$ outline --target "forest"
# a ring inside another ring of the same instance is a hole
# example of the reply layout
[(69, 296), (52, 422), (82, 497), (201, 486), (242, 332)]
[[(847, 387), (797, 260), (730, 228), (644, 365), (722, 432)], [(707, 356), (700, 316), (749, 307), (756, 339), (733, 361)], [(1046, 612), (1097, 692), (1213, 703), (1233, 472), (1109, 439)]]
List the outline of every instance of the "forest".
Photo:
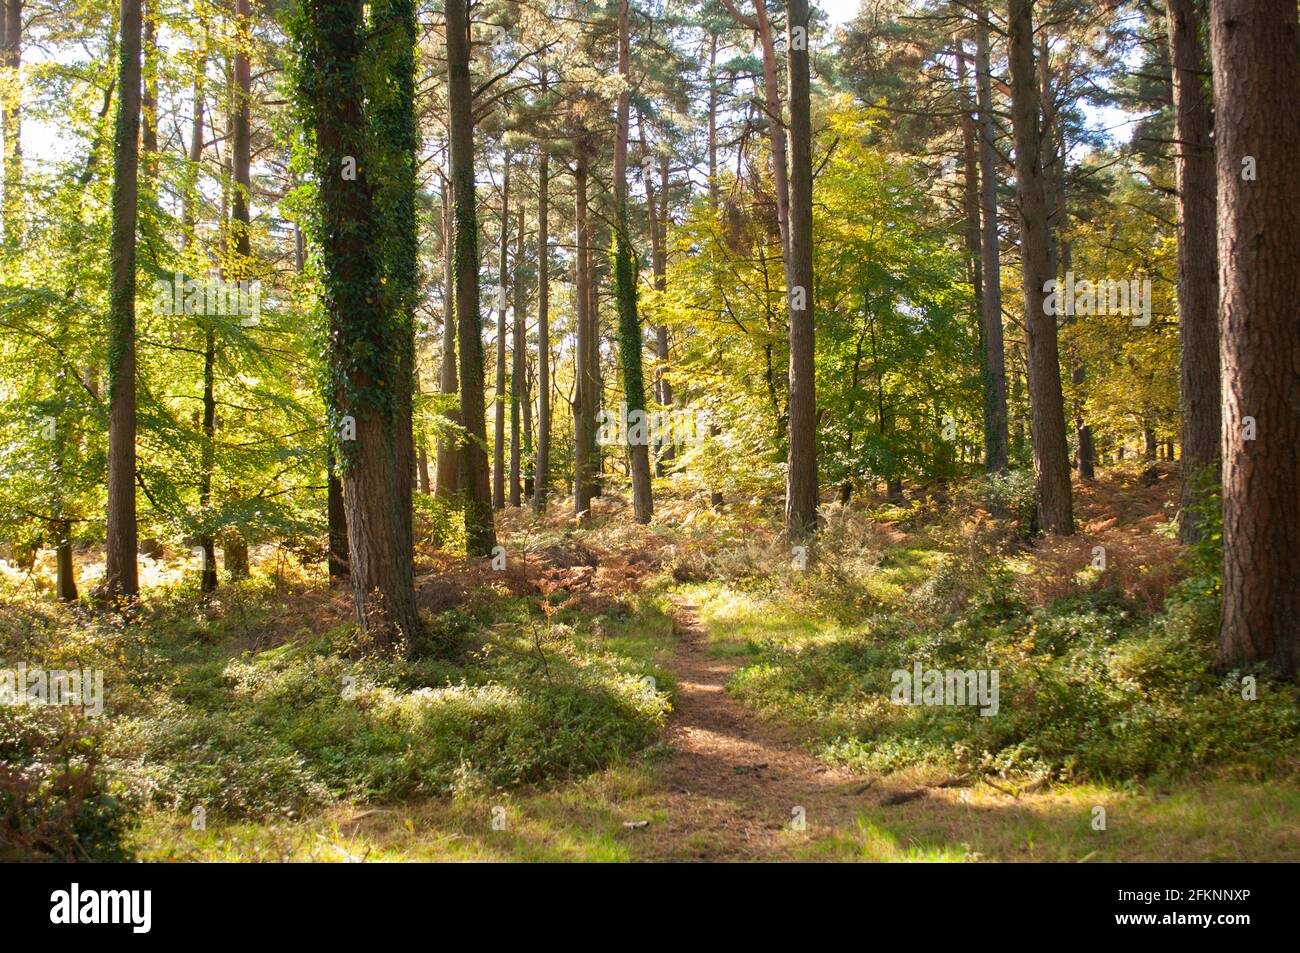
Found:
[(0, 1), (0, 861), (865, 861), (869, 862), (1300, 861), (1300, 28), (1292, 0), (57, 0)]

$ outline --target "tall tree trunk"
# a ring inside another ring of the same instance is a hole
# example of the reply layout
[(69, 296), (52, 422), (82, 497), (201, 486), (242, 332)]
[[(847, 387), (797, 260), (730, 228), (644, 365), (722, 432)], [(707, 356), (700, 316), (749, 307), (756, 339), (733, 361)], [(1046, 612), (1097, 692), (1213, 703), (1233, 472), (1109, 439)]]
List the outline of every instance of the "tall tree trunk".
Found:
[[(549, 156), (544, 148), (540, 158), (538, 179), (538, 426), (534, 494), (534, 510), (540, 514), (546, 513), (549, 478), (551, 406), (550, 401), (549, 264)], [(547, 90), (544, 71), (542, 81), (543, 96)]]
[[(248, 278), (253, 268), (251, 242), (251, 71), (250, 53), (252, 25), (250, 11), (250, 0), (235, 0), (235, 19), (237, 42), (233, 59), (232, 154), (233, 187), (230, 237), (233, 245), (232, 272), (236, 279)], [(223, 542), (226, 573), (229, 578), (237, 580), (248, 576), (247, 547), (245, 541), (235, 535), (227, 535)], [(214, 363), (216, 355), (213, 349), (211, 356)]]
[(575, 224), (576, 264), (575, 289), (577, 338), (575, 349), (575, 394), (574, 405), (575, 427), (574, 500), (575, 512), (580, 518), (589, 511), (593, 494), (594, 475), (592, 453), (595, 433), (594, 420), (595, 416), (593, 378), (591, 365), (593, 350), (593, 328), (591, 310), (591, 286), (588, 215), (588, 160), (585, 142), (580, 140), (576, 145), (574, 184), (575, 190)]
[(250, 216), (251, 192), (251, 66), (248, 49), (251, 39), (250, 0), (235, 0), (236, 25), (238, 41), (235, 49), (233, 70), (234, 78), (232, 121), (232, 154), (234, 184), (231, 235), (236, 256), (236, 277), (246, 277), (251, 253)]
[(494, 450), (492, 480), (492, 504), (494, 509), (502, 509), (505, 504), (505, 431), (507, 302), (508, 270), (508, 255), (510, 235), (509, 221), (510, 155), (505, 155), (502, 189), (499, 281), (496, 304), (496, 380), (494, 406)]
[(300, 43), (304, 59), (298, 72), (303, 100), (310, 104), (316, 140), (315, 170), (320, 196), (320, 233), (329, 334), (331, 420), (339, 427), (340, 463), (349, 536), (349, 560), (357, 624), (380, 646), (405, 642), (408, 651), (417, 644), (420, 627), (414, 599), (411, 552), (406, 544), (410, 518), (400, 513), (399, 454), (396, 435), (402, 343), (400, 329), (392, 326), (383, 289), (384, 259), (371, 171), (370, 137), (364, 110), (366, 90), (353, 80), (363, 72), (367, 33), (360, 0), (318, 0), (304, 5)]
[(711, 30), (710, 35), (707, 149), (708, 167), (708, 185), (711, 209), (717, 210), (718, 202), (717, 155), (718, 151), (717, 138), (717, 120), (718, 98), (717, 73), (717, 56), (719, 33), (715, 30)]
[[(458, 380), (456, 360), (456, 342), (454, 248), (454, 231), (451, 207), (451, 181), (444, 179), (441, 197), (444, 271), (442, 349), (439, 379), (439, 390), (445, 400), (450, 401), (458, 394)], [(444, 415), (448, 426), (438, 440), (436, 449), (435, 484), (435, 496), (442, 500), (449, 500), (458, 492), (460, 467), (458, 440), (453, 429), (459, 425), (460, 415), (458, 408), (449, 406)]]
[(987, 11), (981, 10), (976, 31), (976, 66), (977, 92), (980, 120), (980, 200), (982, 216), (982, 335), (984, 343), (983, 390), (985, 468), (988, 473), (1005, 473), (1008, 467), (1008, 426), (1005, 355), (1001, 296), (995, 141), (997, 132), (993, 110), (989, 41), (990, 28)]
[(586, 247), (588, 282), (588, 313), (589, 329), (588, 340), (590, 352), (587, 365), (589, 380), (589, 406), (593, 421), (591, 455), (591, 492), (593, 497), (600, 497), (603, 493), (603, 476), (605, 461), (604, 446), (595, 440), (596, 431), (594, 425), (595, 414), (604, 406), (604, 383), (600, 347), (601, 342), (600, 321), (600, 289), (603, 277), (608, 277), (608, 259), (596, 251), (609, 246), (610, 236), (603, 231), (604, 219), (598, 216), (588, 227), (589, 242)]
[(1293, 105), (1300, 83), (1300, 32), (1294, 0), (1211, 0), (1211, 31), (1217, 164), (1221, 361), (1223, 382), (1223, 605), (1218, 657), (1222, 666), (1271, 662), (1284, 676), (1295, 677), (1300, 669), (1300, 443), (1300, 413), (1297, 408), (1297, 370), (1300, 366), (1300, 324), (1295, 313), (1300, 297), (1300, 184), (1293, 165), (1300, 150), (1300, 113)]
[(966, 221), (965, 238), (972, 280), (973, 298), (976, 325), (982, 335), (981, 321), (983, 288), (983, 274), (981, 249), (980, 188), (975, 108), (968, 84), (967, 73), (967, 55), (964, 42), (959, 34), (954, 36), (954, 42), (958, 93), (962, 108), (963, 206)]
[[(1081, 397), (1076, 397), (1074, 404), (1076, 435), (1078, 443), (1078, 467), (1080, 477), (1085, 480), (1095, 479), (1096, 448), (1092, 431), (1083, 418), (1083, 401)], [(1082, 387), (1086, 379), (1086, 372), (1083, 364), (1077, 364), (1072, 373), (1072, 381), (1076, 388)]]
[(394, 432), (397, 522), (403, 533), (399, 544), (409, 560), (414, 556), (414, 493), (416, 458), (413, 422), (414, 399), (417, 388), (415, 343), (416, 309), (420, 295), (419, 241), (416, 206), (419, 135), (415, 103), (417, 24), (415, 0), (375, 0), (370, 4), (372, 25), (372, 53), (385, 80), (368, 97), (373, 116), (370, 122), (373, 153), (377, 160), (375, 186), (376, 208), (382, 229), (380, 241), (384, 252), (384, 292), (394, 336), (397, 364), (393, 385), (395, 412)]
[[(651, 246), (651, 263), (654, 289), (661, 294), (666, 288), (666, 257), (668, 157), (664, 156), (656, 163), (647, 143), (643, 117), (639, 115), (638, 127), (640, 131), (642, 162), (646, 195), (647, 223)], [(654, 391), (656, 402), (666, 408), (672, 405), (672, 387), (665, 374), (669, 356), (668, 328), (662, 324), (656, 330), (656, 365)], [(663, 475), (666, 462), (673, 458), (674, 446), (670, 442), (656, 447), (656, 468), (659, 475)], [(652, 170), (654, 165), (658, 165), (662, 187), (657, 196)]]
[(1214, 492), (1220, 477), (1221, 406), (1218, 309), (1219, 295), (1216, 238), (1216, 181), (1212, 107), (1201, 44), (1200, 24), (1204, 9), (1198, 0), (1167, 0), (1167, 15), (1172, 68), (1175, 127), (1175, 159), (1179, 213), (1177, 298), (1179, 310), (1182, 466), (1179, 523), (1181, 540), (1190, 544), (1200, 539), (1200, 513), (1205, 494)]
[[(710, 32), (708, 123), (708, 140), (707, 145), (709, 177), (709, 198), (711, 211), (716, 217), (719, 207), (719, 186), (717, 172), (718, 165), (717, 116), (718, 107), (717, 56), (719, 34), (716, 30)], [(721, 510), (724, 502), (724, 495), (720, 489), (715, 488), (710, 491), (710, 506), (716, 511)], [(720, 428), (714, 423), (709, 429), (712, 437), (720, 434)]]
[(72, 530), (72, 520), (64, 518), (54, 522), (51, 528), (56, 540), (56, 596), (63, 601), (76, 601), (78, 597), (73, 549), (71, 540)]
[(510, 384), (510, 449), (508, 498), (510, 506), (519, 507), (522, 501), (521, 472), (521, 412), (526, 413), (528, 409), (524, 401), (526, 382), (526, 303), (527, 289), (521, 273), (525, 257), (525, 242), (526, 226), (525, 215), (522, 204), (518, 214), (518, 228), (513, 289), (514, 297), (512, 332), (512, 364)]
[(467, 546), (469, 555), (489, 556), (496, 544), (488, 466), (484, 396), (484, 369), (479, 287), (478, 235), (473, 146), (473, 105), (469, 66), (470, 52), (467, 0), (450, 0), (446, 5), (446, 19), (450, 109), (449, 126), (451, 176), (455, 200), (456, 302), (462, 418), (465, 432), (462, 448)]
[[(204, 147), (204, 126), (206, 55), (202, 55), (196, 67), (192, 90), (193, 115), (191, 122), (190, 140), (187, 153), (189, 163), (182, 203), (182, 248), (188, 249), (195, 238), (194, 232), (198, 213), (198, 206), (202, 200), (199, 184), (202, 171), (201, 160)], [(298, 270), (302, 271), (305, 249), (299, 249), (297, 242), (294, 249), (300, 256), (297, 265)], [(301, 241), (301, 232), (295, 227), (295, 237)]]
[[(625, 84), (617, 99), (614, 163), (615, 223), (614, 250), (614, 269), (619, 318), (619, 348), (628, 418), (625, 422), (629, 433), (628, 462), (632, 487), (634, 519), (640, 524), (649, 524), (653, 511), (648, 439), (649, 422), (646, 416), (642, 355), (642, 332), (638, 312), (636, 264), (633, 257), (628, 229), (627, 198), (627, 155), (630, 130), (630, 46), (628, 20), (628, 0), (618, 0), (618, 53), (619, 73)], [(644, 439), (632, 439), (634, 426), (631, 417), (639, 414)]]
[(791, 235), (790, 226), (791, 185), (789, 180), (786, 133), (780, 100), (777, 57), (773, 32), (767, 13), (766, 0), (754, 0), (756, 17), (749, 17), (741, 13), (730, 0), (723, 0), (723, 4), (741, 25), (756, 32), (759, 38), (762, 54), (764, 110), (768, 124), (772, 171), (778, 223), (784, 259), (789, 259)]
[(1033, 0), (1011, 0), (1009, 54), (1016, 149), (1017, 194), (1020, 210), (1024, 308), (1031, 409), (1031, 432), (1041, 529), (1056, 535), (1073, 535), (1072, 499), (1055, 315), (1046, 315), (1045, 298), (1052, 275), (1048, 204), (1044, 183), (1042, 137), (1039, 121), (1041, 106), (1038, 77), (1035, 68), (1032, 12)]
[(418, 466), (419, 492), (426, 497), (432, 494), (432, 481), (428, 455), (425, 443), (421, 440), (418, 450)]
[[(980, 355), (982, 380), (988, 381), (987, 351), (984, 345), (983, 312), (983, 265), (981, 251), (981, 208), (976, 119), (974, 100), (968, 84), (967, 55), (963, 38), (959, 32), (953, 36), (955, 55), (957, 91), (962, 110), (961, 124), (963, 165), (963, 209), (966, 221), (965, 238), (971, 279), (973, 320), (981, 346)], [(843, 502), (847, 503), (852, 484), (846, 482)]]
[[(204, 99), (206, 58), (205, 54), (197, 64), (192, 92), (193, 111), (187, 157), (189, 163), (182, 205), (182, 248), (188, 250), (197, 237), (195, 233), (198, 205), (201, 201), (200, 180), (202, 171), (201, 162), (204, 146)], [(205, 319), (203, 323), (203, 387), (201, 399), (201, 453), (199, 483), (199, 513), (205, 520), (211, 506), (213, 471), (215, 465), (214, 444), (215, 418), (215, 335)], [(202, 592), (213, 592), (218, 586), (215, 553), (215, 542), (210, 531), (203, 528), (196, 539), (203, 561), (200, 570), (200, 588)], [(296, 261), (298, 270), (302, 271), (303, 263), (301, 256)]]
[(793, 539), (803, 538), (815, 530), (818, 495), (815, 377), (812, 176), (812, 143), (810, 105), (810, 69), (808, 48), (809, 0), (787, 0), (787, 35), (791, 162), (790, 189), (790, 239), (787, 260), (787, 298), (790, 335), (789, 381), (789, 442), (785, 522), (787, 533)]
[[(204, 353), (202, 407), (202, 446), (199, 497), (200, 515), (205, 525), (211, 518), (213, 473), (215, 466), (215, 428), (216, 420), (215, 375), (216, 339), (211, 323), (212, 317), (207, 317), (204, 323)], [(200, 568), (200, 587), (202, 592), (213, 592), (218, 585), (214, 538), (211, 529), (205, 526), (197, 541), (202, 552), (202, 564)]]
[(328, 568), (331, 581), (347, 579), (350, 575), (348, 566), (349, 554), (349, 547), (347, 525), (342, 483), (338, 475), (337, 463), (332, 450), (327, 457), (327, 507), (328, 529)]
[(110, 405), (106, 545), (105, 595), (112, 597), (135, 597), (138, 593), (136, 499), (136, 365), (135, 342), (136, 244), (138, 181), (138, 144), (141, 102), (141, 0), (122, 0), (120, 10), (121, 34), (118, 107), (115, 132), (111, 252), (111, 292), (108, 355)]
[(159, 49), (157, 45), (158, 22), (157, 15), (157, 0), (143, 0), (142, 82), (142, 118), (141, 141), (142, 189), (146, 195), (152, 195), (158, 168), (158, 65)]
[(7, 80), (12, 84), (0, 101), (0, 132), (4, 137), (3, 171), (4, 188), (0, 200), (3, 208), (5, 248), (12, 251), (18, 248), (22, 234), (22, 201), (21, 89), (21, 69), (23, 45), (23, 24), (22, 19), (25, 0), (3, 0), (3, 7), (0, 11), (3, 27), (0, 31), (0, 65), (8, 75)]
[(534, 449), (535, 445), (533, 403), (533, 388), (535, 381), (533, 368), (529, 365), (525, 339), (524, 382), (522, 386), (522, 419), (523, 423), (522, 450), (524, 472), (523, 476), (521, 505), (533, 499), (535, 488), (535, 460)]

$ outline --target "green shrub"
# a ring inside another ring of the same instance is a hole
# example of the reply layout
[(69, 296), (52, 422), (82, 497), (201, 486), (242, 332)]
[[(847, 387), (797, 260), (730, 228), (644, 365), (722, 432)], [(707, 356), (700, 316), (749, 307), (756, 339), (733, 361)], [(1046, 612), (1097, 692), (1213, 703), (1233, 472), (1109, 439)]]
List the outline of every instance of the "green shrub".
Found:
[(668, 707), (664, 694), (648, 692), (633, 675), (622, 673), (612, 660), (587, 656), (565, 646), (547, 648), (548, 676), (523, 640), (501, 641), (472, 666), (336, 655), (327, 641), (284, 646), (232, 660), (217, 671), (202, 665), (173, 694), (186, 701), (166, 700), (149, 717), (122, 721), (115, 730), (114, 748), (136, 781), (155, 800), (186, 812), (198, 806), (227, 817), (294, 816), (308, 806), (340, 798), (371, 801), (454, 793), (470, 787), (498, 787), (578, 776), (638, 753), (656, 740)]
[(89, 720), (64, 708), (1, 705), (0, 710), (0, 861), (121, 861), (131, 859), (126, 837), (133, 824), (138, 807), (109, 776), (103, 761), (99, 735)]
[[(1063, 599), (1043, 609), (1006, 614), (990, 592), (976, 595), (964, 616), (906, 618), (898, 614), (875, 619), (865, 631), (795, 647), (766, 644), (757, 663), (736, 673), (730, 690), (769, 715), (799, 722), (827, 756), (862, 770), (890, 771), (914, 762), (940, 765), (953, 769), (1097, 779), (1181, 774), (1216, 767), (1262, 776), (1290, 770), (1300, 738), (1300, 689), (1257, 673), (1258, 698), (1243, 700), (1241, 673), (1216, 674), (1213, 669), (1213, 634), (1218, 602), (1213, 589), (1191, 579), (1176, 590), (1162, 616), (1142, 618), (1111, 590)], [(891, 674), (896, 669), (910, 670), (916, 661), (927, 669), (997, 669), (1001, 702), (997, 716), (983, 717), (976, 706), (901, 706), (890, 702)]]

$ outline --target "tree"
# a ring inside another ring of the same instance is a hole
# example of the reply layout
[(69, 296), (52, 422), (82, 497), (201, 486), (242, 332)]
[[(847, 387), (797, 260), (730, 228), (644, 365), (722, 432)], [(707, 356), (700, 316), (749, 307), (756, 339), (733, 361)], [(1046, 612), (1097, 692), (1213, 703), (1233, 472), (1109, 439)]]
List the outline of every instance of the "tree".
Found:
[(20, 73), (23, 49), (23, 13), (25, 0), (4, 0), (0, 7), (0, 60), (0, 65), (6, 73), (7, 88), (0, 98), (0, 130), (4, 138), (3, 167), (3, 191), (0, 195), (0, 207), (4, 220), (4, 244), (9, 251), (17, 250), (21, 237), (22, 207), (22, 149), (21, 140), (22, 118)]
[(510, 213), (509, 202), (511, 162), (508, 152), (504, 158), (501, 191), (500, 264), (496, 306), (496, 381), (494, 403), (494, 449), (492, 473), (492, 506), (494, 510), (505, 508), (505, 430), (507, 310), (509, 274)]
[[(538, 423), (536, 453), (534, 495), (534, 509), (540, 515), (546, 511), (550, 470), (551, 424), (550, 389), (549, 263), (549, 154), (543, 149), (539, 160), (538, 183), (538, 331)], [(542, 89), (545, 96), (545, 70), (542, 75)]]
[(1218, 483), (1221, 424), (1218, 319), (1218, 266), (1216, 246), (1216, 185), (1211, 101), (1201, 49), (1201, 16), (1197, 0), (1166, 0), (1171, 59), (1175, 129), (1175, 160), (1179, 209), (1178, 258), (1178, 298), (1180, 346), (1182, 482), (1179, 519), (1181, 540), (1189, 544), (1199, 540), (1204, 488)]
[(1021, 229), (1020, 238), (1028, 378), (1030, 391), (1032, 444), (1041, 529), (1055, 535), (1073, 535), (1073, 522), (1070, 477), (1055, 314), (1048, 314), (1045, 299), (1055, 281), (1050, 255), (1049, 211), (1044, 180), (1040, 88), (1034, 60), (1033, 0), (1011, 0), (1009, 15), (1009, 55), (1012, 95), (1012, 114), (1015, 137), (1017, 192)]
[(787, 301), (790, 341), (789, 376), (789, 442), (785, 523), (790, 538), (799, 539), (815, 531), (818, 494), (816, 443), (817, 419), (815, 385), (812, 159), (812, 144), (808, 39), (809, 7), (807, 0), (787, 0), (787, 38), (791, 158), (790, 191), (790, 235), (787, 265)]
[(596, 376), (591, 364), (597, 352), (595, 342), (595, 321), (592, 312), (592, 276), (588, 219), (589, 146), (585, 130), (576, 136), (574, 147), (575, 243), (575, 291), (576, 307), (575, 394), (573, 406), (575, 447), (574, 462), (574, 513), (581, 518), (588, 514), (595, 491), (595, 407), (598, 397)]
[(1300, 144), (1300, 111), (1278, 106), (1290, 102), (1300, 85), (1300, 27), (1292, 0), (1211, 0), (1211, 38), (1216, 124), (1220, 289), (1219, 309), (1223, 382), (1223, 606), (1218, 650), (1221, 665), (1271, 663), (1286, 676), (1296, 677), (1300, 663), (1300, 420), (1296, 405), (1296, 370), (1300, 363), (1300, 323), (1296, 319), (1296, 303), (1300, 298), (1300, 187), (1292, 166)]
[(455, 308), (458, 325), (458, 348), (462, 425), (465, 430), (461, 450), (467, 553), (478, 556), (489, 556), (496, 544), (487, 453), (482, 332), (480, 307), (478, 233), (474, 164), (474, 117), (469, 65), (470, 55), (468, 9), (466, 0), (448, 0), (446, 14), (449, 113), (450, 175), (455, 202)]
[(112, 208), (111, 275), (108, 350), (109, 388), (109, 443), (105, 589), (106, 596), (132, 598), (138, 595), (136, 496), (136, 349), (135, 345), (136, 239), (141, 83), (142, 14), (139, 0), (122, 0), (120, 12), (121, 30), (118, 107), (115, 127)]
[[(452, 402), (458, 397), (458, 385), (456, 346), (457, 331), (455, 313), (454, 229), (452, 215), (451, 182), (445, 178), (441, 189), (442, 255), (444, 268), (442, 346), (439, 377), (439, 391), (445, 401)], [(460, 461), (459, 442), (454, 433), (461, 417), (455, 406), (449, 406), (444, 413), (446, 424), (439, 435), (436, 447), (435, 480), (435, 495), (438, 499), (449, 500), (457, 493), (459, 487)]]
[(982, 263), (982, 327), (985, 350), (983, 372), (985, 469), (991, 473), (1001, 473), (1007, 471), (1009, 438), (1007, 409), (1005, 356), (1002, 311), (997, 198), (996, 147), (997, 130), (993, 107), (988, 12), (981, 8), (976, 29), (976, 79), (980, 134), (979, 162), (982, 227), (981, 247)]
[[(617, 0), (619, 74), (624, 83), (617, 100), (614, 163), (615, 226), (614, 231), (614, 269), (619, 318), (619, 348), (628, 418), (625, 422), (629, 436), (628, 459), (632, 485), (634, 518), (638, 523), (647, 524), (652, 517), (653, 507), (651, 492), (648, 435), (642, 361), (642, 333), (637, 306), (637, 275), (628, 233), (627, 194), (627, 159), (630, 117), (630, 53), (629, 49), (628, 0)], [(641, 420), (645, 439), (635, 439), (635, 425), (631, 418), (638, 415)]]
[(365, 105), (367, 99), (366, 68), (367, 34), (359, 0), (305, 0), (297, 22), (301, 57), (297, 79), (305, 114), (315, 138), (315, 173), (320, 205), (318, 242), (322, 252), (324, 303), (328, 315), (331, 422), (336, 434), (349, 537), (349, 560), (356, 621), (379, 645), (405, 643), (408, 651), (416, 647), (420, 624), (414, 601), (408, 510), (403, 512), (400, 469), (401, 381), (405, 329), (394, 317), (383, 288), (385, 228), (371, 179), (372, 147)]
[(527, 294), (526, 283), (521, 273), (525, 259), (526, 226), (524, 208), (519, 209), (513, 288), (514, 295), (512, 331), (511, 399), (509, 482), (508, 498), (510, 506), (519, 507), (522, 502), (521, 471), (521, 412), (526, 420), (532, 412), (526, 397), (526, 302)]
[(374, 159), (375, 211), (379, 221), (385, 303), (391, 324), (396, 361), (393, 389), (395, 405), (394, 433), (395, 475), (397, 483), (396, 516), (401, 536), (396, 544), (409, 562), (414, 551), (413, 500), (416, 458), (413, 424), (413, 399), (418, 386), (415, 368), (416, 306), (421, 294), (418, 228), (416, 214), (416, 173), (419, 138), (415, 106), (417, 25), (415, 0), (373, 0), (368, 84), (370, 149)]

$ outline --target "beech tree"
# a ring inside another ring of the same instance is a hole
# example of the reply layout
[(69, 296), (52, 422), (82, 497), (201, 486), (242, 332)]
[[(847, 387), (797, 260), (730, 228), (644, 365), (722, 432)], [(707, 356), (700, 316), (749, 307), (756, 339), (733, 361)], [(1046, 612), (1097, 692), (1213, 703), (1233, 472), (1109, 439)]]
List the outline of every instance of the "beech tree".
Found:
[(141, 41), (142, 29), (140, 0), (122, 0), (120, 11), (121, 44), (119, 49), (118, 102), (114, 144), (114, 177), (112, 198), (111, 287), (108, 345), (109, 393), (109, 443), (106, 545), (105, 596), (133, 598), (138, 594), (136, 496), (136, 383), (135, 301), (136, 289), (136, 229), (138, 209), (138, 174), (141, 95)]

